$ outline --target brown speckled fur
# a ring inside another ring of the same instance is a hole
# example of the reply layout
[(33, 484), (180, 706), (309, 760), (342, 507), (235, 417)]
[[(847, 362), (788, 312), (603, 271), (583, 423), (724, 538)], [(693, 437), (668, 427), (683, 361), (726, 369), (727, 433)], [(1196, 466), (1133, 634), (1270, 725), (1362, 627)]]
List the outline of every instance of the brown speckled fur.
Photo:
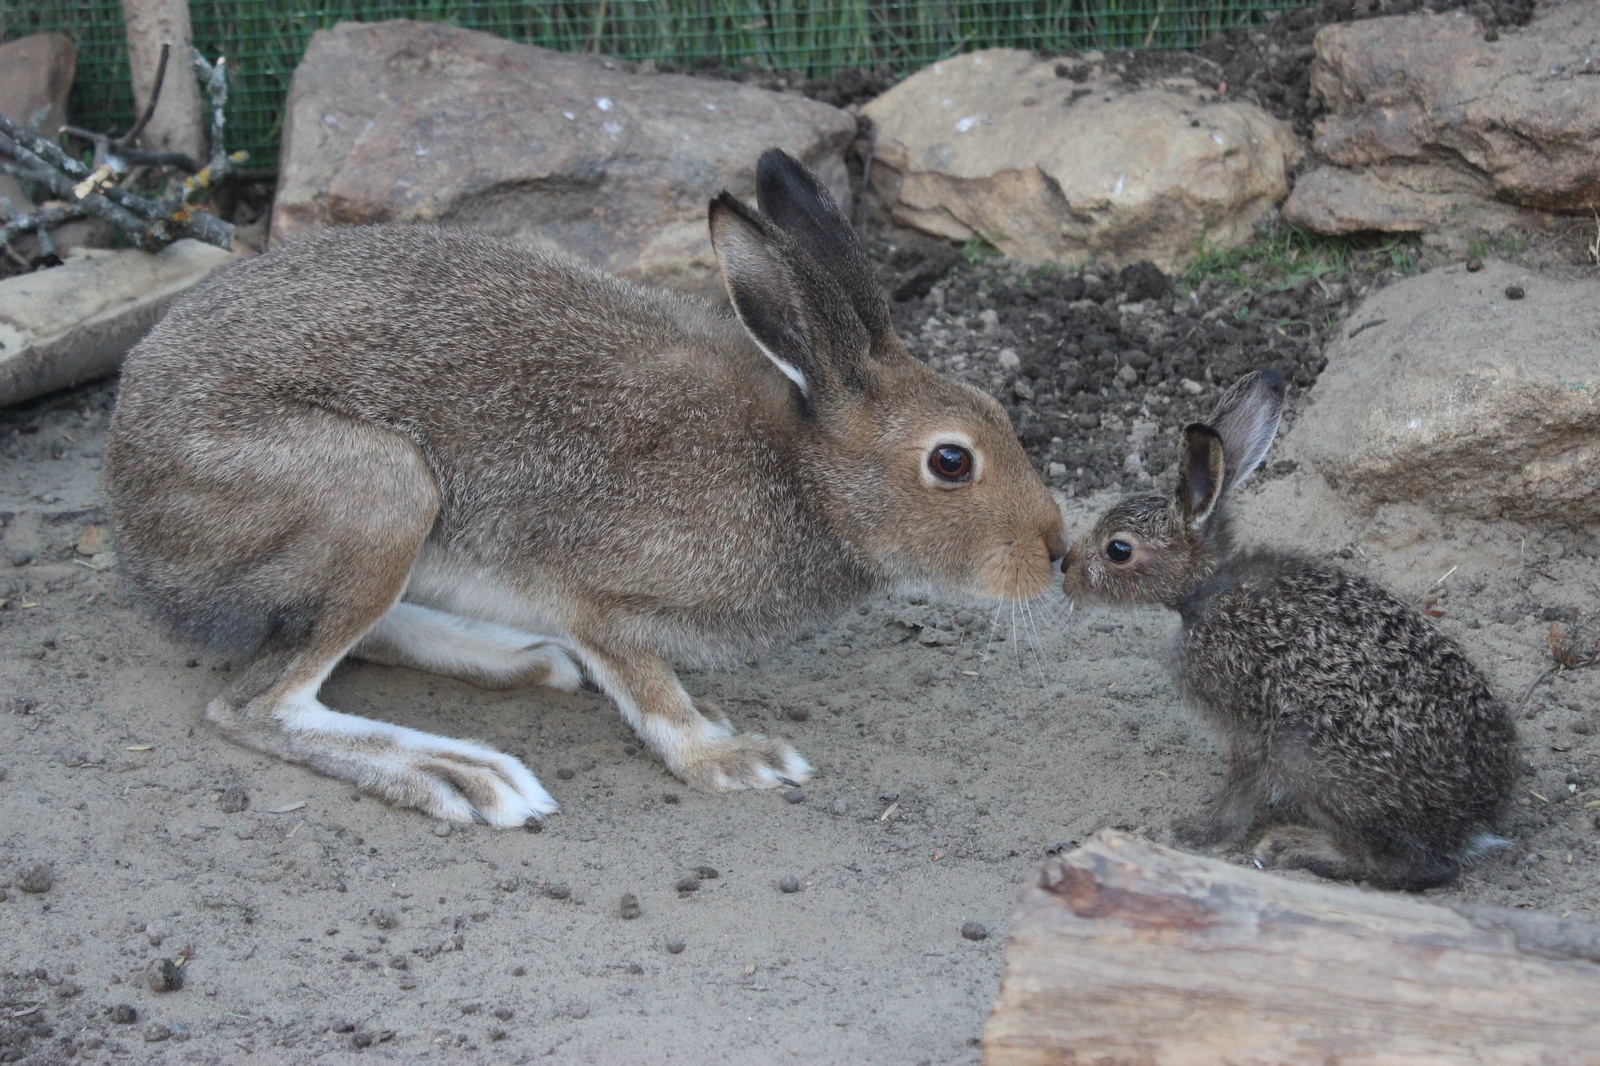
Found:
[[(1224, 786), (1201, 817), (1176, 823), (1179, 836), (1197, 845), (1237, 841), (1264, 812), (1289, 823), (1268, 831), (1255, 848), (1258, 863), (1303, 868), (1326, 877), (1365, 880), (1385, 888), (1422, 889), (1451, 879), (1500, 818), (1515, 782), (1515, 730), (1506, 708), (1462, 650), (1412, 609), (1372, 582), (1294, 554), (1262, 550), (1235, 554), (1230, 547), (1228, 496), (1259, 462), (1278, 422), (1283, 383), (1273, 374), (1246, 377), (1224, 399), (1212, 427), (1188, 427), (1184, 448), (1185, 475), (1174, 498), (1138, 495), (1116, 504), (1068, 551), (1065, 585), (1073, 599), (1121, 604), (1161, 603), (1177, 611), (1183, 623), (1176, 663), (1181, 692), (1222, 733), (1228, 762)], [(1206, 483), (1221, 454), (1225, 474), (1213, 492), (1187, 492), (1193, 482)], [(1133, 556), (1119, 567), (1105, 553), (1116, 539), (1132, 547)]]

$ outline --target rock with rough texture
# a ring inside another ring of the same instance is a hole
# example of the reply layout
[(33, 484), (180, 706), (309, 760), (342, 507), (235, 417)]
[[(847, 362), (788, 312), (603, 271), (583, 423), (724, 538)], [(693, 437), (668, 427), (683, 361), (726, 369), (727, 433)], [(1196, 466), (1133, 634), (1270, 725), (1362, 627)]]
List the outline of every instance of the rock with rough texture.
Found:
[(78, 252), (61, 265), (0, 281), (0, 407), (113, 374), (130, 348), (156, 323), (175, 298), (238, 256), (201, 242), (185, 238), (154, 254), (138, 250)]
[(1309, 395), (1311, 402), (1285, 440), (1285, 454), (1311, 462), (1338, 491), (1365, 506), (1405, 501), (1476, 517), (1588, 525), (1600, 519), (1600, 279), (1557, 280), (1491, 260), (1476, 274), (1452, 267), (1402, 281), (1369, 297), (1349, 319), (1345, 336), (1328, 350), (1328, 365)]
[(1330, 165), (1303, 178), (1284, 208), (1290, 222), (1329, 234), (1371, 230), (1406, 232), (1442, 227), (1464, 208), (1504, 213), (1505, 205), (1547, 211), (1585, 213), (1600, 200), (1600, 3), (1553, 4), (1525, 28), (1488, 40), (1478, 21), (1460, 12), (1448, 15), (1421, 14), (1328, 25), (1317, 33), (1312, 85), (1328, 110), (1314, 137), (1314, 153)]
[(875, 128), (873, 187), (898, 222), (956, 241), (981, 237), (1024, 263), (1076, 263), (1099, 258), (1120, 265), (1148, 259), (1169, 271), (1188, 256), (1201, 237), (1223, 247), (1242, 243), (1287, 193), (1286, 170), (1301, 151), (1290, 128), (1249, 103), (1219, 101), (1214, 87), (1186, 77), (1167, 77), (1158, 84), (1131, 88), (1091, 53), (1069, 65), (1015, 50), (994, 49), (939, 62), (900, 83), (862, 109)]
[(775, 145), (804, 161), (848, 204), (849, 184), (842, 155), (855, 135), (855, 121), (842, 111), (803, 98), (728, 82), (635, 71), (631, 64), (595, 56), (562, 54), (444, 25), (392, 20), (374, 24), (345, 23), (315, 34), (294, 77), (287, 103), (280, 177), (272, 224), (273, 244), (335, 224), (397, 221), (469, 226), (561, 251), (637, 280), (693, 291), (720, 291), (706, 224), (707, 201), (725, 188), (746, 199), (754, 194), (754, 167), (761, 152)]
[[(59, 33), (42, 33), (20, 38), (0, 45), (0, 112), (20, 124), (51, 133), (66, 123), (67, 99), (75, 76), (76, 48), (71, 38)], [(20, 209), (27, 201), (20, 182), (9, 175), (0, 174), (0, 193)]]

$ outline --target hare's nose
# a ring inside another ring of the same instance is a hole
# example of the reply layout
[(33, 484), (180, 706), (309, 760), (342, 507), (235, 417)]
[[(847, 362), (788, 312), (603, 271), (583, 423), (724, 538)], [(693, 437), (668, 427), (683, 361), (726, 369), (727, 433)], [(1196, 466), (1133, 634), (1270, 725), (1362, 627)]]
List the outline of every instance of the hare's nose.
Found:
[(1050, 560), (1053, 565), (1062, 561), (1066, 555), (1067, 549), (1063, 534), (1057, 530), (1053, 530), (1046, 536), (1046, 545)]

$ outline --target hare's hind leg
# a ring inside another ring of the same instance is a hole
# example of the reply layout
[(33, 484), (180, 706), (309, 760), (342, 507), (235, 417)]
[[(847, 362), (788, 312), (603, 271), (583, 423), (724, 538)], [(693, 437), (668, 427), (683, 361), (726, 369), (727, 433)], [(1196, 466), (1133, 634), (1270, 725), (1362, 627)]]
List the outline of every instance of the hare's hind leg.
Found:
[(207, 707), (207, 717), (232, 741), (353, 783), (373, 795), (447, 819), (510, 826), (554, 812), (557, 805), (520, 762), (490, 748), (333, 711), (319, 701), (318, 690), (335, 665), (397, 602), (438, 510), (438, 493), (431, 473), (414, 445), (396, 435), (319, 412), (297, 418), (292, 432), (276, 431), (235, 450), (230, 484), (254, 488), (230, 513), (228, 523), (274, 545), (267, 557), (237, 563), (257, 570), (251, 583), (263, 587), (262, 597), (280, 604), (264, 646), (231, 686)]
[(676, 776), (697, 789), (715, 792), (802, 783), (812, 776), (812, 768), (787, 742), (757, 734), (736, 734), (726, 721), (713, 722), (702, 716), (668, 664), (656, 653), (640, 649), (602, 651), (591, 642), (581, 641), (578, 650), (595, 682), (617, 705), (625, 719)]
[(1315, 828), (1299, 826), (1279, 826), (1267, 832), (1255, 846), (1254, 859), (1260, 868), (1303, 869), (1317, 876), (1333, 880), (1366, 881), (1379, 888), (1418, 891), (1445, 883), (1455, 877), (1460, 868), (1459, 862), (1450, 856), (1417, 854), (1391, 855), (1377, 854), (1358, 846), (1342, 846), (1331, 833)]
[(387, 665), (405, 666), (455, 677), (486, 687), (500, 687), (536, 682), (563, 691), (576, 691), (583, 683), (582, 673), (562, 642), (497, 624), (467, 618), (417, 604), (402, 602), (394, 604), (349, 653), (354, 657)]

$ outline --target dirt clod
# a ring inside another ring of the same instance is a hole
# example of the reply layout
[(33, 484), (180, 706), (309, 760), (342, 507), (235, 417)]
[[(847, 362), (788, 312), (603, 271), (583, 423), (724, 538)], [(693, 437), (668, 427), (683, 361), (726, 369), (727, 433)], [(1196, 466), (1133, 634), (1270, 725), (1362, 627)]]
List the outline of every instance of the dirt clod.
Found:
[(791, 894), (800, 891), (801, 887), (800, 881), (796, 878), (792, 876), (785, 876), (779, 880), (778, 885), (780, 892), (787, 894)]
[(634, 894), (629, 893), (622, 896), (619, 905), (619, 916), (626, 920), (630, 920), (638, 918), (641, 912), (639, 900)]
[(42, 894), (50, 891), (53, 885), (53, 867), (49, 862), (35, 861), (23, 865), (17, 869), (14, 878), (14, 886), (24, 892), (32, 894)]
[(181, 990), (184, 984), (184, 976), (182, 970), (171, 958), (154, 959), (146, 969), (145, 978), (146, 983), (151, 990), (158, 993), (163, 993)]
[(1508, 300), (1519, 300), (1524, 298), (1526, 294), (1524, 288), (1519, 285), (1508, 285), (1505, 290), (1505, 295)]
[(974, 921), (967, 921), (960, 927), (960, 935), (964, 938), (971, 941), (981, 941), (987, 939), (989, 935), (987, 928), (981, 923)]
[(665, 941), (664, 946), (667, 952), (674, 955), (682, 953), (686, 947), (686, 943), (682, 939), (674, 937), (670, 937)]
[(703, 881), (718, 879), (720, 875), (718, 870), (708, 865), (702, 865), (694, 868), (693, 875)]
[(138, 1012), (131, 1004), (123, 1003), (112, 1007), (110, 1011), (110, 1017), (113, 1023), (120, 1025), (127, 1025), (134, 1024), (138, 1019)]
[(250, 801), (248, 794), (240, 786), (229, 786), (222, 791), (219, 801), (220, 810), (225, 813), (241, 813), (248, 808)]

